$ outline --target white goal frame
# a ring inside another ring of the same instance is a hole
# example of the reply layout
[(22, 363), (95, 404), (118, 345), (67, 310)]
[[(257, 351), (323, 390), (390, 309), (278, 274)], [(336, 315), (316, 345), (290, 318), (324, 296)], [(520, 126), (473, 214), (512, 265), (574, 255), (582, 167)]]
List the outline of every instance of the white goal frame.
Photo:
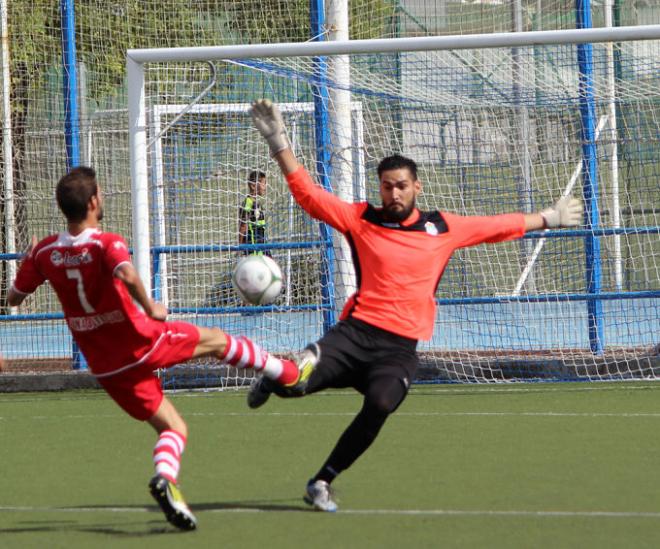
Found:
[(541, 31), (405, 38), (294, 43), (141, 49), (127, 50), (126, 61), (128, 84), (129, 138), (132, 189), (133, 195), (133, 233), (135, 265), (147, 289), (151, 290), (151, 272), (149, 222), (147, 120), (144, 67), (145, 63), (184, 62), (298, 56), (312, 57), (316, 56), (391, 52), (469, 49), (478, 48), (517, 47), (550, 44), (576, 44), (638, 40), (660, 40), (660, 25), (635, 26), (546, 31)]
[[(144, 152), (151, 154), (152, 166), (152, 188), (156, 203), (154, 225), (157, 232), (155, 236), (157, 245), (165, 245), (166, 238), (165, 199), (165, 178), (163, 164), (162, 140), (167, 133), (167, 125), (164, 130), (162, 120), (165, 115), (177, 116), (183, 114), (242, 114), (249, 117), (250, 103), (209, 103), (190, 106), (189, 104), (157, 104), (151, 108), (150, 133), (153, 142), (151, 150)], [(352, 102), (350, 107), (351, 113), (351, 122), (355, 124), (352, 145), (357, 152), (356, 180), (357, 184), (355, 200), (366, 200), (366, 181), (363, 110), (361, 102)], [(315, 105), (311, 102), (291, 102), (277, 104), (282, 114), (313, 114)], [(167, 283), (168, 263), (167, 253), (160, 260), (161, 280), (165, 282), (160, 287), (160, 301), (167, 306), (169, 302), (169, 292)], [(290, 285), (291, 255), (289, 251), (284, 269), (286, 285), (285, 294), (287, 301), (290, 294)], [(297, 134), (295, 122), (289, 126), (293, 150), (297, 149), (296, 138)], [(150, 272), (146, 275), (141, 273), (141, 277), (151, 276)]]

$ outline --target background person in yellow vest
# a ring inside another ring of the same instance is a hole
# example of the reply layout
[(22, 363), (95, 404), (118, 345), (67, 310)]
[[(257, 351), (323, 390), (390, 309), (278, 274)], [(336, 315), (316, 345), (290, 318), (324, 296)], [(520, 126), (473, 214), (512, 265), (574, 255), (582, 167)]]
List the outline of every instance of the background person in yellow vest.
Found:
[[(249, 175), (248, 180), (248, 185), (249, 191), (244, 200), (240, 209), (239, 218), (238, 244), (264, 244), (266, 241), (266, 222), (264, 210), (263, 208), (267, 186), (265, 173), (254, 169)], [(256, 251), (253, 250), (244, 252), (247, 254), (254, 253), (264, 253), (270, 255), (267, 251), (263, 250)]]

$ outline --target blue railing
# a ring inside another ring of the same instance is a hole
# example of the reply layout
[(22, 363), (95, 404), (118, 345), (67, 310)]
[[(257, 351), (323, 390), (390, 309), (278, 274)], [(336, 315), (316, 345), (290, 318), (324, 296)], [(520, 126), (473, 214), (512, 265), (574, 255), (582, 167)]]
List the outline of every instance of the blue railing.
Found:
[[(622, 300), (660, 298), (660, 289), (649, 289), (641, 291), (627, 291), (588, 293), (573, 293), (506, 296), (487, 296), (440, 298), (436, 299), (437, 305), (460, 305), (511, 303), (573, 302), (578, 301), (592, 303), (597, 300)], [(265, 244), (226, 245), (222, 244), (161, 246), (152, 247), (152, 270), (154, 297), (157, 298), (160, 285), (160, 259), (163, 254), (181, 254), (211, 252), (231, 252), (298, 249), (326, 248), (332, 246), (332, 240), (328, 239), (303, 242), (272, 242)], [(289, 306), (279, 305), (240, 307), (227, 306), (213, 307), (190, 307), (170, 308), (172, 314), (228, 314), (247, 311), (265, 312), (330, 311), (334, 314), (334, 304), (322, 298), (321, 303)], [(584, 229), (566, 229), (527, 233), (523, 238), (527, 239), (554, 238), (579, 238), (587, 236), (603, 237), (617, 235), (633, 235), (660, 234), (660, 226), (643, 227)], [(63, 318), (62, 313), (37, 313), (24, 315), (0, 315), (0, 321), (50, 320)], [(23, 254), (16, 253), (0, 254), (0, 261), (15, 260), (20, 259)]]

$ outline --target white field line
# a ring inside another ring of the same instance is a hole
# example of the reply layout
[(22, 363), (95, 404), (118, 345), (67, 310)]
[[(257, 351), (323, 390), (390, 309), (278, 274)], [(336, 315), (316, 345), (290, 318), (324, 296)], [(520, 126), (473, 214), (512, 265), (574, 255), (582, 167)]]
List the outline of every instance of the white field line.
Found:
[[(641, 417), (660, 418), (660, 412), (633, 412), (629, 413), (597, 412), (548, 412), (544, 411), (536, 412), (474, 412), (467, 411), (463, 412), (395, 412), (394, 417), (454, 417), (475, 416), (498, 417), (598, 417), (637, 418)], [(308, 416), (316, 417), (339, 416), (354, 417), (358, 411), (354, 412), (282, 412), (260, 413), (261, 416), (303, 417)], [(257, 414), (247, 412), (243, 413), (236, 412), (220, 413), (212, 412), (208, 413), (190, 413), (185, 416), (223, 416), (256, 417)]]
[[(660, 382), (647, 380), (632, 380), (628, 381), (607, 381), (571, 383), (512, 383), (476, 386), (472, 384), (451, 384), (433, 385), (429, 384), (413, 385), (408, 398), (417, 396), (494, 394), (556, 393), (630, 391), (640, 390), (649, 391), (660, 390)], [(180, 398), (239, 398), (244, 399), (248, 386), (238, 388), (181, 390), (166, 390), (165, 393)], [(89, 395), (77, 396), (64, 394), (60, 397), (48, 398), (47, 402), (58, 401), (73, 401), (96, 400), (107, 398), (101, 391)], [(315, 398), (329, 398), (337, 396), (357, 396), (358, 392), (351, 390), (331, 390), (319, 392), (309, 396)], [(33, 402), (43, 402), (38, 393), (35, 397), (28, 396), (8, 399), (7, 404)]]
[[(651, 391), (660, 390), (660, 382), (646, 380), (632, 381), (623, 382), (615, 381), (586, 382), (574, 383), (517, 383), (495, 384), (476, 386), (472, 384), (413, 384), (408, 398), (413, 397), (443, 395), (451, 396), (457, 395), (500, 394), (525, 394), (603, 392), (624, 391)], [(211, 398), (218, 395), (228, 398), (245, 398), (247, 387), (242, 388), (179, 390), (165, 390), (166, 394), (180, 398)], [(319, 392), (307, 397), (320, 398), (329, 398), (339, 396), (354, 396), (359, 394), (355, 391), (348, 389), (334, 389)]]
[[(660, 390), (660, 381), (646, 379), (634, 380), (569, 382), (539, 382), (535, 383), (515, 382), (506, 382), (485, 384), (463, 383), (446, 383), (442, 384), (422, 383), (414, 383), (411, 388), (410, 395), (451, 394), (507, 393), (537, 393), (613, 391), (650, 390)], [(243, 398), (249, 386), (242, 387), (187, 389), (171, 389), (164, 392), (179, 397), (209, 397), (218, 394), (222, 394), (227, 396)], [(318, 397), (322, 396), (327, 397), (337, 396), (356, 395), (356, 391), (349, 389), (334, 389), (319, 392), (309, 396)]]
[[(476, 412), (466, 411), (456, 412), (396, 412), (393, 417), (529, 417), (550, 417), (613, 418), (660, 418), (660, 412), (566, 412), (544, 411), (531, 412), (509, 411), (495, 411), (491, 412), (485, 411)], [(251, 417), (257, 419), (269, 417), (354, 417), (358, 411), (350, 412), (217, 412), (198, 412), (186, 413), (185, 417)], [(112, 419), (125, 418), (120, 414), (80, 414), (76, 415), (54, 416), (31, 416), (29, 420), (40, 421), (52, 421), (86, 419)], [(0, 421), (7, 421), (27, 418), (24, 416), (0, 416)]]
[[(656, 381), (642, 380), (638, 381), (620, 382), (569, 383), (563, 384), (557, 383), (503, 384), (475, 386), (471, 384), (417, 385), (412, 386), (409, 396), (459, 395), (490, 394), (495, 393), (499, 394), (552, 393), (631, 391), (641, 390), (648, 391), (660, 390), (660, 382)], [(180, 398), (239, 398), (244, 399), (248, 386), (239, 388), (180, 390), (166, 390), (165, 393)], [(101, 400), (107, 398), (101, 391), (85, 396), (62, 395), (61, 397), (47, 398), (47, 402), (58, 401), (67, 401)], [(357, 392), (353, 390), (327, 390), (308, 396), (315, 398), (329, 398), (339, 396), (357, 396)], [(9, 399), (7, 404), (44, 401), (38, 394), (33, 397), (28, 396)]]
[[(487, 510), (433, 509), (345, 509), (337, 511), (337, 515), (388, 515), (411, 516), (479, 516), (544, 517), (573, 518), (577, 517), (588, 518), (647, 518), (660, 519), (660, 512), (610, 511), (532, 510)], [(62, 507), (0, 506), (0, 512), (15, 512), (36, 513), (48, 512), (71, 513), (160, 513), (160, 511), (150, 507)], [(211, 513), (227, 514), (289, 512), (310, 512), (307, 508), (293, 509), (289, 508), (280, 510), (266, 509), (255, 506), (246, 507), (210, 509), (196, 512), (200, 514)]]

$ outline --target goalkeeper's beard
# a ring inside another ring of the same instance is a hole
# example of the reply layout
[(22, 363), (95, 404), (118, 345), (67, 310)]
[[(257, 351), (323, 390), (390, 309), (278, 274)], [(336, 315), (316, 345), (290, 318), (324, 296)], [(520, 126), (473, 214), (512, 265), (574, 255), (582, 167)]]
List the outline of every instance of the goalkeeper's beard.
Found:
[(407, 219), (411, 214), (415, 207), (415, 202), (414, 198), (408, 206), (407, 206), (397, 202), (391, 202), (387, 204), (383, 204), (382, 210), (384, 219), (389, 222), (395, 222), (399, 223)]

